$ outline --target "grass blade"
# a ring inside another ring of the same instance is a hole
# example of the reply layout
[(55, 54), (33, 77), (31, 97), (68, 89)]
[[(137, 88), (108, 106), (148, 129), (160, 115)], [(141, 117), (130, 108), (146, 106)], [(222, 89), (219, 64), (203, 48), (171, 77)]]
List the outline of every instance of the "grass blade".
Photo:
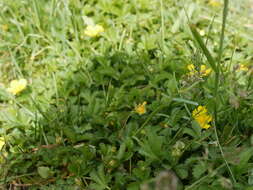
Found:
[(210, 65), (215, 72), (217, 72), (217, 67), (215, 63), (215, 59), (212, 56), (205, 44), (201, 36), (198, 31), (197, 32), (196, 26), (191, 24), (190, 27), (192, 33), (195, 39), (202, 50), (208, 61)]
[(221, 154), (229, 172), (234, 183), (236, 183), (236, 180), (232, 171), (225, 157), (218, 135), (217, 128), (216, 124), (218, 119), (218, 109), (217, 111), (218, 104), (219, 92), (218, 92), (220, 81), (220, 71), (221, 59), (223, 52), (223, 47), (225, 31), (227, 15), (228, 15), (228, 6), (229, 0), (224, 0), (224, 5), (222, 22), (222, 26), (220, 39), (220, 43), (218, 55), (217, 65), (217, 69), (215, 73), (215, 84), (214, 95), (215, 99), (214, 114), (214, 123), (213, 121), (214, 126), (215, 134), (217, 141)]

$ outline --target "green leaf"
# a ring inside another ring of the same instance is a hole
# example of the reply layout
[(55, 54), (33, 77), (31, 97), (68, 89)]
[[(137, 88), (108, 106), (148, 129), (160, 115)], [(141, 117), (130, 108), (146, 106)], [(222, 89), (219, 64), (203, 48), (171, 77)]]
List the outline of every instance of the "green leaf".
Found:
[(188, 177), (188, 173), (187, 166), (180, 164), (182, 165), (179, 165), (175, 167), (175, 171), (180, 178), (182, 179), (186, 179)]
[(123, 157), (126, 150), (126, 146), (125, 142), (121, 144), (119, 151), (117, 155), (118, 160), (121, 160)]
[(77, 137), (75, 133), (74, 129), (73, 129), (69, 126), (65, 127), (64, 126), (63, 131), (64, 133), (70, 141), (75, 142)]
[(40, 167), (38, 167), (37, 170), (40, 176), (45, 179), (49, 177), (51, 174), (50, 168), (42, 166)]
[(188, 100), (181, 98), (173, 98), (173, 101), (180, 102), (193, 105), (197, 106), (200, 105), (196, 102)]
[(140, 154), (141, 154), (148, 157), (153, 160), (161, 160), (163, 156), (162, 146), (165, 141), (164, 137), (162, 136), (158, 136), (154, 130), (148, 130), (147, 133), (148, 139), (143, 142), (140, 143), (141, 147), (140, 151), (139, 149)]
[(109, 189), (108, 188), (109, 179), (110, 179), (108, 175), (106, 176), (104, 172), (104, 168), (102, 164), (100, 167), (99, 165), (98, 171), (95, 171), (91, 172), (90, 176), (91, 178), (95, 183), (91, 184), (91, 188), (99, 190)]
[(137, 182), (133, 182), (129, 184), (128, 183), (127, 190), (139, 190), (140, 184)]
[(204, 174), (206, 172), (207, 168), (205, 163), (203, 162), (202, 162), (198, 163), (198, 164), (194, 166), (193, 170), (193, 174), (194, 178), (198, 179), (198, 178), (202, 176), (202, 174)]
[(251, 135), (250, 139), (250, 143), (252, 147), (253, 145), (253, 135)]
[(200, 138), (202, 134), (201, 131), (202, 129), (196, 121), (194, 120), (192, 123), (192, 127), (195, 132), (195, 134), (196, 134), (198, 135), (196, 136)]
[(249, 173), (248, 182), (249, 185), (253, 185), (253, 169), (250, 169)]
[(189, 128), (184, 128), (183, 130), (183, 134), (187, 134), (191, 136), (191, 137), (198, 138), (198, 136), (193, 129)]
[(250, 159), (251, 157), (252, 159), (253, 152), (253, 148), (250, 148), (246, 150), (241, 153), (239, 157), (240, 157), (240, 161), (238, 165), (237, 166), (237, 171), (240, 172), (244, 172), (241, 170), (245, 170), (247, 167), (248, 162)]

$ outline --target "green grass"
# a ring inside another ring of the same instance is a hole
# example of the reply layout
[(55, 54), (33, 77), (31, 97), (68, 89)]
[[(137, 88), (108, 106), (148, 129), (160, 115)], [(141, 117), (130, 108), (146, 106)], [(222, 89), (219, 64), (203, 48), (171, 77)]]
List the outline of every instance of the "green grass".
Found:
[[(214, 7), (204, 0), (184, 1), (170, 0), (135, 0), (131, 1), (117, 0), (29, 0), (17, 1), (0, 0), (0, 7), (0, 189), (36, 189), (49, 190), (68, 189), (115, 190), (160, 189), (170, 180), (178, 180), (177, 189), (200, 190), (252, 189), (253, 181), (253, 138), (252, 77), (253, 67), (252, 28), (250, 0), (240, 1), (223, 1), (220, 6)], [(202, 129), (191, 114), (199, 105), (206, 106), (213, 119), (210, 129)], [(23, 78), (28, 80), (28, 87), (15, 97), (6, 91), (12, 80)], [(91, 18), (94, 23), (104, 26), (105, 31), (98, 37), (89, 37), (84, 34), (85, 29)], [(141, 115), (135, 112), (135, 107), (146, 101), (146, 113)], [(202, 64), (213, 71), (205, 77), (200, 73)], [(190, 75), (187, 67), (192, 63), (196, 69), (195, 75)], [(240, 69), (242, 65), (248, 67), (247, 71)]]

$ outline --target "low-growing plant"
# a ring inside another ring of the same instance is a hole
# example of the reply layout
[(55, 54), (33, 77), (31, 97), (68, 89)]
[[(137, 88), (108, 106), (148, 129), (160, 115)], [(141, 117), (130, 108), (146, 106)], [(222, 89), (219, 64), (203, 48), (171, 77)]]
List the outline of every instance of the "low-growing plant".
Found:
[[(194, 10), (201, 14), (200, 8), (203, 2), (195, 1), (190, 3), (160, 0), (157, 5), (160, 11), (147, 0), (141, 0), (137, 2), (125, 1), (42, 1), (34, 0), (29, 7), (26, 1), (17, 3), (6, 1), (0, 5), (4, 7), (1, 19), (7, 16), (10, 28), (2, 31), (4, 47), (0, 46), (2, 59), (11, 61), (11, 66), (5, 65), (0, 68), (7, 71), (2, 80), (5, 85), (0, 86), (0, 150), (0, 189), (70, 189), (110, 190), (123, 189), (131, 190), (166, 189), (207, 190), (252, 189), (253, 180), (252, 163), (252, 86), (252, 56), (242, 63), (238, 63), (234, 55), (247, 56), (244, 52), (231, 41), (230, 25), (228, 0), (224, 0), (223, 18), (221, 26), (221, 34), (216, 33), (220, 25), (215, 17), (202, 20), (194, 15)], [(220, 1), (208, 1), (210, 9), (220, 10), (221, 6)], [(200, 29), (208, 27), (208, 35)], [(22, 41), (15, 37), (16, 32)], [(166, 26), (172, 29), (168, 33)], [(174, 19), (172, 24), (169, 18)]]

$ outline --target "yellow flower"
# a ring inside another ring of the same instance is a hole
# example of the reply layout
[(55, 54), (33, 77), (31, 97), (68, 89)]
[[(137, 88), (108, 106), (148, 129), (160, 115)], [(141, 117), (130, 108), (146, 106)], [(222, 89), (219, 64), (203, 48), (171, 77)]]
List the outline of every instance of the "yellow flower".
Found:
[(196, 122), (197, 121), (201, 128), (207, 129), (211, 127), (212, 126), (208, 123), (212, 121), (212, 117), (208, 115), (204, 114), (205, 115), (201, 115), (195, 118)]
[[(205, 65), (201, 65), (200, 68), (200, 76), (208, 76), (211, 72), (212, 71), (211, 68), (207, 69)], [(196, 70), (194, 65), (192, 64), (191, 64), (187, 66), (187, 68), (189, 71), (188, 75), (189, 74), (191, 76), (198, 74), (198, 71)]]
[(0, 151), (5, 144), (5, 141), (3, 137), (0, 137)]
[(211, 125), (209, 124), (212, 120), (212, 116), (208, 114), (208, 111), (205, 106), (197, 106), (199, 107), (194, 110), (193, 109), (192, 115), (193, 117), (197, 122), (200, 126), (202, 128), (207, 129), (211, 127)]
[(99, 35), (100, 33), (104, 32), (104, 28), (100, 25), (88, 25), (84, 32), (84, 34), (90, 37), (95, 37)]
[(199, 33), (201, 36), (205, 36), (205, 30), (200, 30)]
[(187, 65), (188, 70), (190, 71), (194, 71), (195, 70), (195, 66), (192, 64), (188, 64), (190, 65)]
[(214, 6), (212, 7), (217, 7), (221, 6), (221, 3), (217, 0), (209, 0), (209, 5)]
[(140, 115), (144, 114), (145, 112), (146, 114), (146, 107), (145, 107), (147, 103), (145, 100), (142, 104), (138, 104), (135, 108), (135, 112), (139, 114)]
[(194, 111), (193, 109), (192, 116), (194, 117), (199, 115), (206, 114), (208, 112), (205, 106), (198, 106)]
[(19, 80), (15, 80), (11, 81), (10, 86), (7, 90), (9, 92), (13, 94), (14, 95), (16, 95), (25, 89), (27, 85), (27, 80), (25, 79), (21, 79)]
[(246, 65), (242, 64), (239, 65), (239, 70), (242, 71), (246, 71), (246, 73), (249, 69)]
[(193, 64), (189, 64), (188, 66), (187, 64), (187, 68), (189, 71), (189, 75), (193, 76), (194, 75), (196, 74), (195, 66)]
[(1, 26), (2, 30), (4, 31), (8, 31), (9, 28), (7, 24), (5, 24)]
[(205, 65), (201, 65), (200, 70), (200, 72), (202, 76), (206, 76), (210, 74), (212, 70), (210, 69), (212, 68), (207, 69)]

